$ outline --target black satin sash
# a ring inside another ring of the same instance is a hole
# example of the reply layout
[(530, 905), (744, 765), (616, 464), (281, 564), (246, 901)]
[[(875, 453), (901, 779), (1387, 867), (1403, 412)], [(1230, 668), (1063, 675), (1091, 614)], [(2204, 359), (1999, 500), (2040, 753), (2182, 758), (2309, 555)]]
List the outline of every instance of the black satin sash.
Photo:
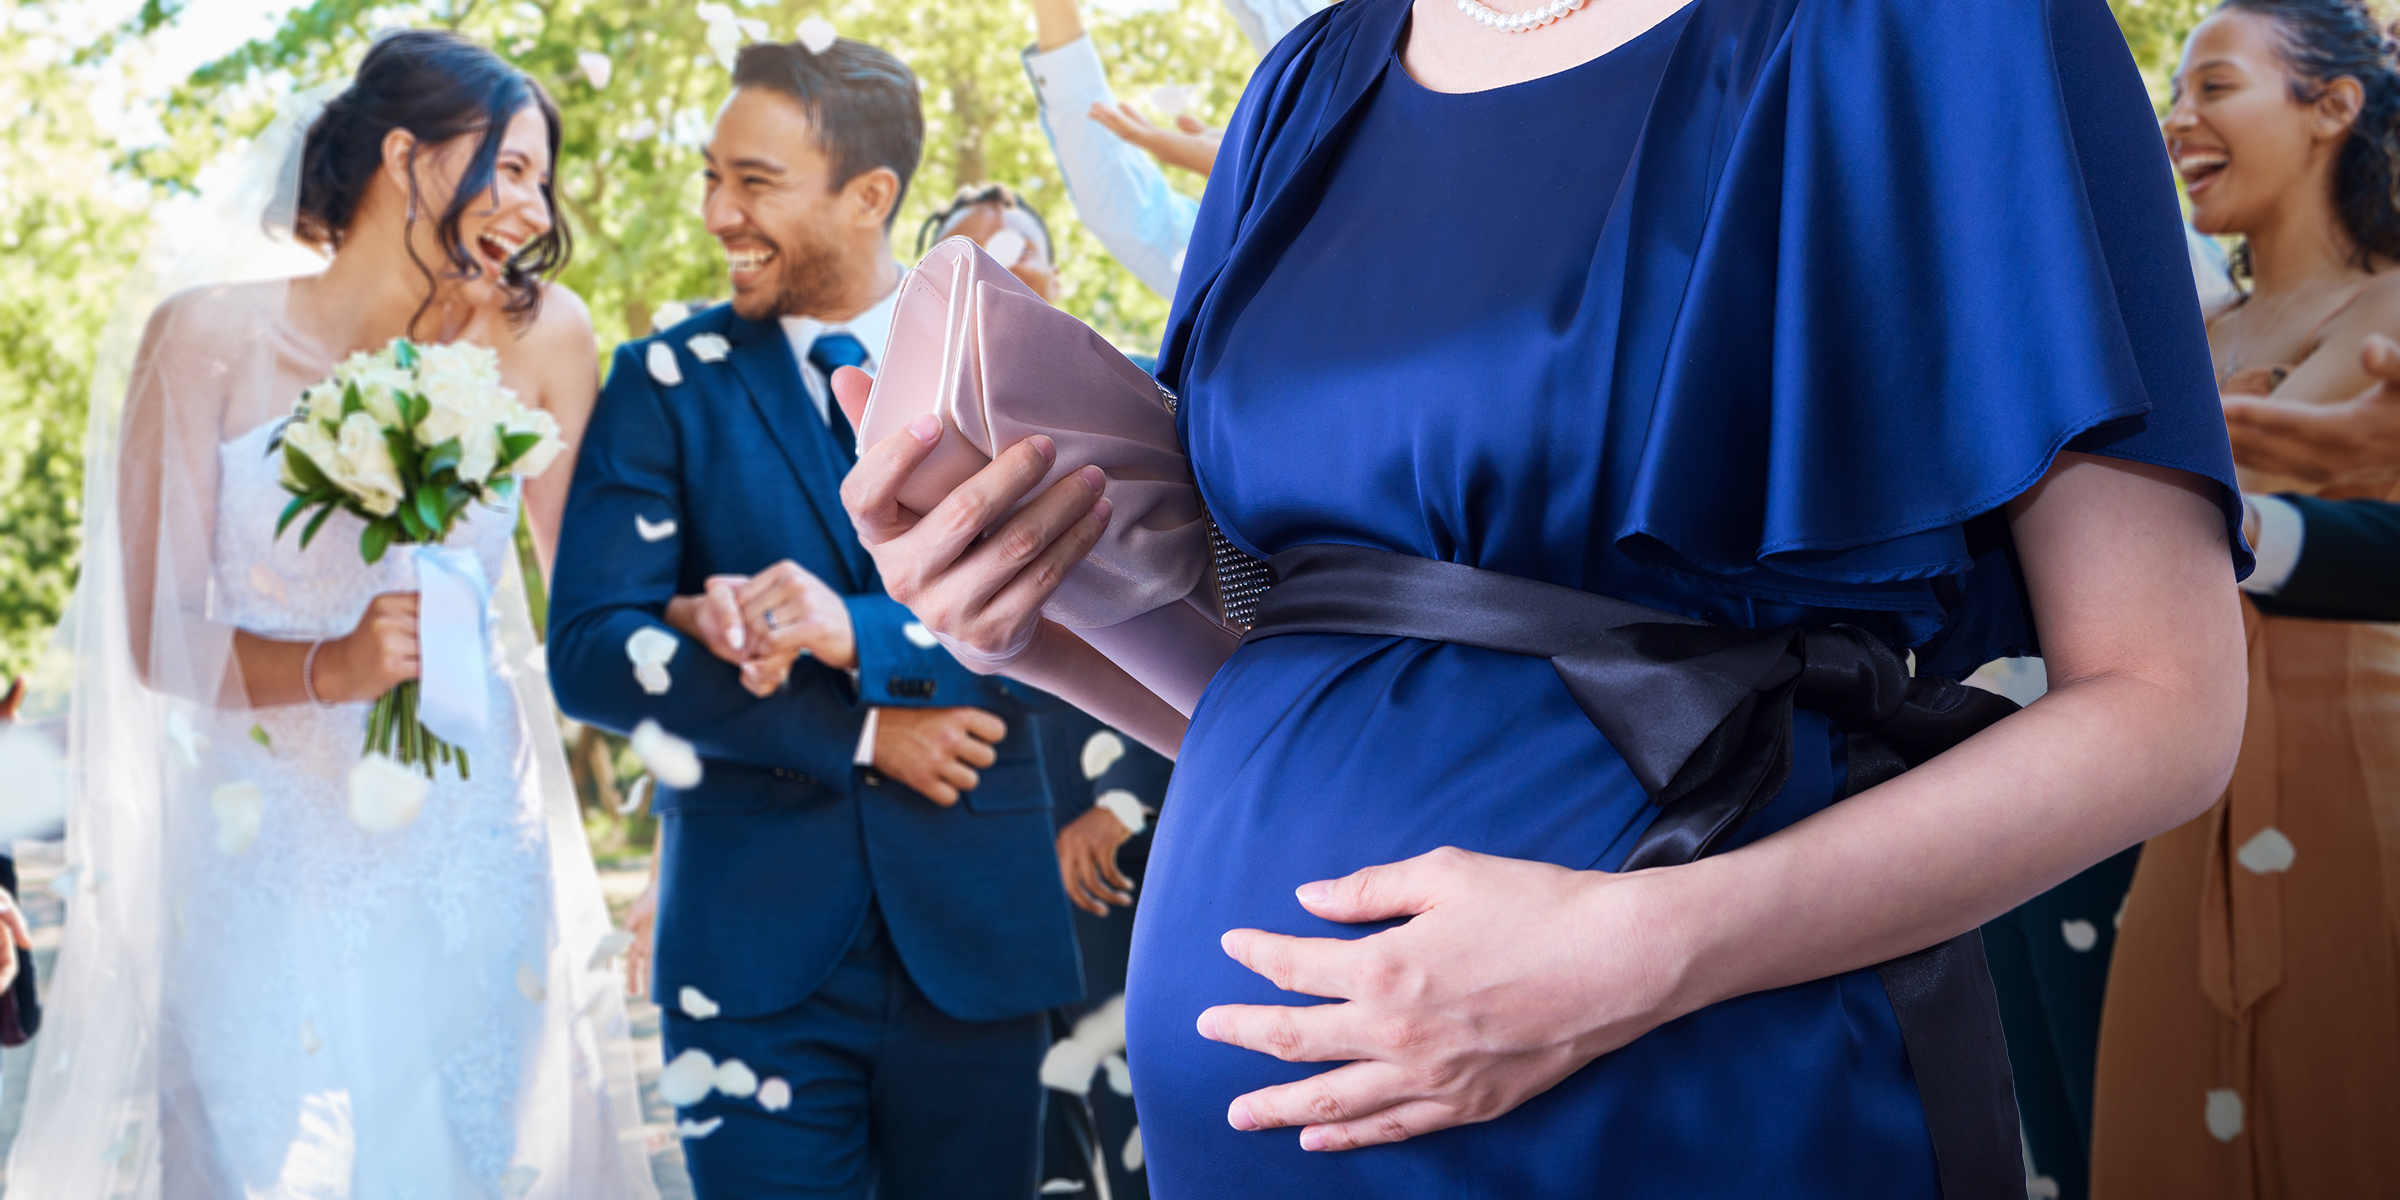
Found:
[[(1912, 677), (1902, 659), (1878, 639), (1847, 625), (1753, 629), (1724, 627), (1580, 590), (1482, 569), (1359, 547), (1312, 544), (1279, 553), (1247, 639), (1313, 633), (1421, 638), (1549, 659), (1579, 706), (1627, 763), (1660, 810), (1620, 870), (1685, 864), (1715, 850), (1780, 792), (1790, 774), (1795, 706), (1824, 714), (1848, 736), (1845, 796), (1881, 783), (1963, 741), (2018, 708), (2006, 698), (1948, 680)], [(1893, 1006), (1924, 1106), (1946, 1200), (2021, 1198), (2023, 1178), (2013, 1085), (1979, 930), (1884, 964), (1878, 970)]]

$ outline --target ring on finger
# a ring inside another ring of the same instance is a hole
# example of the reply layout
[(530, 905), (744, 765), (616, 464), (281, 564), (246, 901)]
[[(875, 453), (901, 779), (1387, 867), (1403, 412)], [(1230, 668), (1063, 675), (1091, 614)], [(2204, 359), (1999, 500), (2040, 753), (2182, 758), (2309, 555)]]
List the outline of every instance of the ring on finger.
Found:
[(771, 607), (764, 611), (764, 621), (768, 629), (772, 631), (778, 629), (778, 617), (776, 608)]

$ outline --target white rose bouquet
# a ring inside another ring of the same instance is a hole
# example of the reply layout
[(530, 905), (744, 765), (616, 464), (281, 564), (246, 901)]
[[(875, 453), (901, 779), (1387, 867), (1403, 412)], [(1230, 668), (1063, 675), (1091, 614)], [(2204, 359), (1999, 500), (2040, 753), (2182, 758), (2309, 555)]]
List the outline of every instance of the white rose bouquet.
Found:
[[(277, 520), (278, 537), (297, 519), (315, 510), (300, 534), (305, 547), (336, 511), (348, 511), (365, 522), (358, 549), (367, 563), (379, 562), (392, 546), (440, 546), (474, 501), (496, 506), (514, 495), (521, 481), (542, 473), (564, 449), (555, 422), (546, 412), (523, 405), (501, 381), (498, 356), (491, 348), (470, 344), (424, 345), (397, 338), (380, 352), (353, 354), (327, 379), (307, 388), (275, 441), (281, 455), (281, 483), (294, 497)], [(418, 720), (419, 682), (404, 682), (378, 700), (370, 713), (366, 749), (434, 774), (436, 761), (455, 764), (464, 779), (469, 767), (463, 751), (433, 734)]]

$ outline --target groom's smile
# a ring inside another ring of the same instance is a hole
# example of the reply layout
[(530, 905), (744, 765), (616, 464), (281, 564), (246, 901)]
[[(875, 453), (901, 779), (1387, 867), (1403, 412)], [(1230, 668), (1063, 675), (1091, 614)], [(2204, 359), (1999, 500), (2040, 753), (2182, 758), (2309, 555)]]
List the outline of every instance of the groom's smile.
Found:
[(723, 246), (734, 310), (752, 321), (799, 315), (841, 320), (863, 309), (890, 290), (892, 280), (884, 223), (898, 197), (898, 179), (887, 167), (842, 174), (820, 131), (801, 102), (767, 87), (738, 87), (722, 108), (707, 148), (703, 215), (709, 231)]

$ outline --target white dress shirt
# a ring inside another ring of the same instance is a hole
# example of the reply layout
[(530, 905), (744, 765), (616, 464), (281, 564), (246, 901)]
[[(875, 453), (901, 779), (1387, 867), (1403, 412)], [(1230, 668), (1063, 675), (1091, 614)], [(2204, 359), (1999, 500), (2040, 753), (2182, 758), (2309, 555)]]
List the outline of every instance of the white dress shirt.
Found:
[(2275, 595), (2288, 582), (2301, 556), (2305, 538), (2305, 523), (2297, 507), (2274, 495), (2252, 494), (2245, 497), (2258, 509), (2260, 528), (2253, 547), (2257, 563), (2251, 575), (2239, 583), (2241, 590), (2258, 595)]
[[(795, 357), (800, 374), (820, 419), (830, 426), (832, 398), (829, 379), (807, 357), (817, 338), (830, 333), (848, 333), (859, 341), (869, 357), (859, 365), (871, 375), (878, 371), (887, 340), (899, 290), (898, 286), (866, 310), (844, 321), (826, 322), (810, 317), (784, 317), (779, 320)], [(854, 751), (854, 765), (872, 766), (880, 708), (870, 708), (862, 725), (861, 737)], [(855, 681), (857, 670), (850, 671)]]

